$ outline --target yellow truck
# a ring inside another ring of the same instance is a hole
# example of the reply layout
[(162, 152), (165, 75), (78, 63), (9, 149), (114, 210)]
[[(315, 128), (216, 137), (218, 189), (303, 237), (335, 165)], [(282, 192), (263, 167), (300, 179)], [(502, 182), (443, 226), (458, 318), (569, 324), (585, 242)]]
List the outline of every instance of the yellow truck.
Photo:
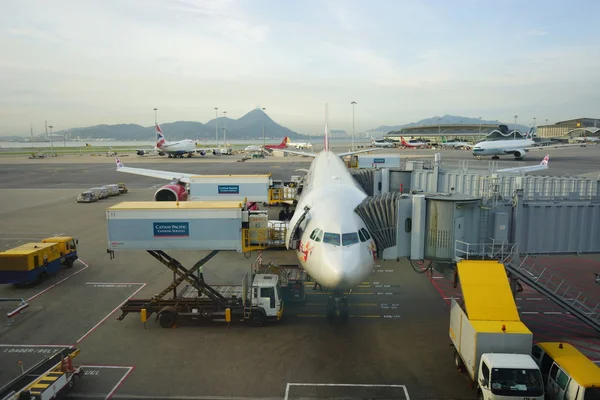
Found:
[(39, 282), (49, 275), (58, 272), (63, 265), (67, 267), (72, 267), (74, 261), (78, 258), (76, 245), (78, 241), (70, 237), (54, 237), (45, 239), (39, 243), (27, 243), (5, 251), (0, 252), (0, 284), (26, 284)]

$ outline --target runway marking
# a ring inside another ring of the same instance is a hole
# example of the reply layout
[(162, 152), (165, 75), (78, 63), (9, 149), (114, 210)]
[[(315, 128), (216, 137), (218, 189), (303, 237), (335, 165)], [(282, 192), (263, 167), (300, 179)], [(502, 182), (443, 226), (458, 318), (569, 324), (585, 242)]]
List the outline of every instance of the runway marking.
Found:
[[(372, 295), (375, 293), (371, 292), (357, 293), (353, 292), (348, 294), (349, 296), (352, 295)], [(309, 294), (312, 295), (330, 295), (333, 293), (329, 292), (313, 292)]]
[(436, 279), (441, 279), (444, 277), (442, 276), (434, 276), (431, 278)]
[(117, 282), (119, 283), (111, 282), (87, 282), (84, 284), (89, 285), (96, 287), (123, 288), (130, 287), (133, 285), (146, 285), (146, 283), (127, 283)]
[(89, 268), (89, 264), (88, 264), (80, 259), (75, 260), (78, 261), (84, 265), (84, 267), (83, 268), (64, 278), (58, 282), (52, 285), (38, 293), (27, 299), (27, 303), (34, 299), (60, 284), (65, 281), (85, 270)]
[(71, 344), (48, 344), (44, 345), (40, 344), (0, 344), (0, 348), (4, 347), (9, 348), (74, 348), (75, 346)]
[[(347, 316), (350, 318), (380, 318), (383, 316), (379, 315), (363, 315), (351, 314)], [(326, 314), (296, 314), (297, 317), (317, 317), (321, 318), (326, 317)]]
[[(351, 307), (355, 306), (362, 307), (377, 307), (379, 303), (349, 303), (350, 308)], [(305, 306), (324, 306), (327, 304), (323, 303), (305, 303)]]
[(144, 283), (135, 291), (122, 302), (114, 309), (99, 322), (87, 332), (80, 338), (76, 341), (76, 344), (78, 344), (96, 329), (107, 319), (114, 313), (124, 304), (131, 298), (134, 296), (146, 286), (146, 283)]
[(406, 400), (411, 400), (405, 385), (393, 385), (371, 384), (343, 384), (321, 383), (287, 383), (285, 393), (284, 400), (288, 400), (289, 396), (289, 392), (292, 386), (309, 387), (370, 387), (374, 388), (378, 387), (387, 388), (400, 388), (403, 390)]
[(106, 366), (106, 368), (126, 368), (127, 370), (124, 374), (122, 378), (118, 381), (110, 391), (105, 398), (105, 400), (109, 399), (113, 396), (116, 391), (128, 377), (130, 375), (134, 368), (133, 366), (124, 366), (120, 367), (116, 366)]

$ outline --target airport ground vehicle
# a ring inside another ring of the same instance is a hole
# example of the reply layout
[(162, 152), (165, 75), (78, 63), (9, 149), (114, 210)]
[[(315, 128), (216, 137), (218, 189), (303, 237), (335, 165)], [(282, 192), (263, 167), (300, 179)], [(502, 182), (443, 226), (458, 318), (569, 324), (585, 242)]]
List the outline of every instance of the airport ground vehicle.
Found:
[(555, 342), (541, 342), (534, 345), (532, 351), (532, 356), (540, 368), (545, 385), (547, 398), (553, 400), (600, 400), (600, 367), (596, 365), (587, 357), (570, 344)]
[(63, 265), (69, 268), (73, 266), (73, 262), (77, 259), (77, 255), (76, 240), (70, 237), (54, 237), (45, 239), (40, 243), (27, 243), (5, 251), (0, 252), (0, 284), (27, 284), (40, 282), (49, 275), (58, 272)]
[[(275, 322), (281, 319), (284, 309), (284, 299), (291, 301), (304, 301), (305, 295), (303, 283), (306, 279), (306, 273), (295, 266), (280, 267), (272, 266), (265, 268), (253, 268), (245, 274), (241, 285), (207, 285), (200, 274), (194, 275), (197, 270), (219, 252), (214, 250), (189, 270), (162, 251), (147, 250), (151, 255), (175, 272), (179, 277), (168, 287), (152, 299), (130, 299), (121, 308), (122, 314), (117, 320), (123, 320), (128, 313), (139, 312), (144, 323), (151, 314), (157, 314), (157, 320), (163, 328), (171, 328), (184, 319), (195, 321), (218, 322), (248, 322), (254, 326), (261, 326), (270, 321)], [(177, 286), (185, 280), (190, 283), (177, 295)], [(162, 299), (169, 291), (173, 291), (173, 299)]]
[(79, 203), (89, 203), (98, 201), (98, 198), (95, 192), (90, 190), (88, 190), (81, 193), (77, 196), (76, 201)]
[(531, 356), (531, 350), (533, 343), (533, 333), (521, 322), (503, 264), (493, 261), (478, 261), (464, 260), (457, 263), (458, 276), (460, 280), (466, 313), (456, 300), (452, 298), (449, 335), (455, 350), (455, 363), (458, 368), (467, 370), (479, 399), (522, 398), (544, 400), (544, 385), (539, 367)]
[(108, 197), (108, 190), (106, 187), (102, 186), (103, 187), (95, 187), (88, 189), (91, 191), (96, 195), (98, 199), (104, 199)]
[(65, 347), (54, 354), (45, 358), (0, 389), (0, 399), (6, 400), (37, 399), (42, 400), (53, 399), (73, 388), (75, 383), (75, 377), (80, 378), (84, 371), (81, 366), (77, 367), (73, 366), (72, 359), (78, 355), (80, 351), (79, 349)]
[(124, 183), (118, 183), (119, 192), (122, 194), (124, 194), (128, 192), (128, 190)]
[(116, 196), (120, 195), (120, 193), (119, 186), (116, 184), (110, 184), (105, 186), (107, 189), (109, 197), (110, 196)]

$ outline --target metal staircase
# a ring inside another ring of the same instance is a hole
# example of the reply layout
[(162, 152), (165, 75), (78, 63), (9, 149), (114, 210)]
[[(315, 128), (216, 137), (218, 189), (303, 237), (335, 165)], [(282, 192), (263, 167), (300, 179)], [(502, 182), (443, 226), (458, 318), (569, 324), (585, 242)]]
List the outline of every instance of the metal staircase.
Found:
[(568, 311), (582, 321), (600, 332), (600, 304), (597, 300), (591, 299), (584, 293), (580, 290), (574, 287), (565, 279), (558, 274), (543, 266), (537, 266), (534, 258), (528, 255), (518, 263), (516, 256), (512, 255), (504, 261), (507, 270), (540, 293), (546, 296), (551, 300)]

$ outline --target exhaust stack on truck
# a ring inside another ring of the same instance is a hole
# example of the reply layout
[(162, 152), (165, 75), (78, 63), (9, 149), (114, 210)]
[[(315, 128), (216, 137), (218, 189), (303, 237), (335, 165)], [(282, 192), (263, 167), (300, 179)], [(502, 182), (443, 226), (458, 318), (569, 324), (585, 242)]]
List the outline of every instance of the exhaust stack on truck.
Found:
[(456, 265), (462, 289), (465, 311), (454, 298), (451, 305), (449, 335), (455, 350), (455, 362), (458, 367), (467, 371), (478, 394), (479, 399), (523, 398), (544, 400), (544, 389), (542, 376), (538, 366), (530, 355), (533, 344), (533, 334), (521, 321), (509, 285), (504, 266), (496, 261), (477, 261), (463, 260)]

